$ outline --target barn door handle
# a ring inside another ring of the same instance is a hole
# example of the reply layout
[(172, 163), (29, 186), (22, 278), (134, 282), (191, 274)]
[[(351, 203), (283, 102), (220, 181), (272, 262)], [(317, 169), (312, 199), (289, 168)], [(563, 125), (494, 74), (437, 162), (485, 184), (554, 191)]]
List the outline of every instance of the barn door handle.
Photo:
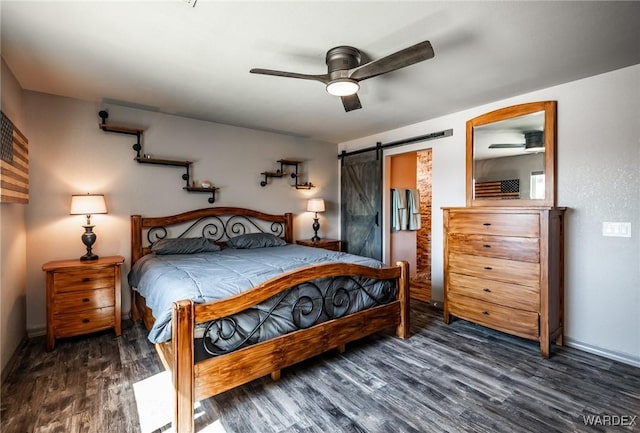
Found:
[(375, 219), (375, 225), (378, 226), (379, 226), (379, 212), (376, 212)]

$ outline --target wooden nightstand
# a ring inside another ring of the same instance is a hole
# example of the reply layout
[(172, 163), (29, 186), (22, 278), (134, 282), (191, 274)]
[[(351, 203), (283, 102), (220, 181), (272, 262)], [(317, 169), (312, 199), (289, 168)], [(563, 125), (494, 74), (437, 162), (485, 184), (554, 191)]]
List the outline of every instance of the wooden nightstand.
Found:
[(300, 245), (309, 246), (307, 247), (323, 248), (329, 250), (341, 252), (341, 241), (333, 239), (321, 239), (315, 242), (309, 239), (310, 240), (297, 240), (296, 243)]
[(79, 259), (51, 261), (43, 265), (42, 269), (46, 272), (47, 298), (47, 350), (53, 350), (56, 338), (75, 336), (106, 329), (114, 328), (116, 336), (121, 336), (121, 264), (125, 261), (123, 256), (110, 256), (91, 261), (80, 261)]

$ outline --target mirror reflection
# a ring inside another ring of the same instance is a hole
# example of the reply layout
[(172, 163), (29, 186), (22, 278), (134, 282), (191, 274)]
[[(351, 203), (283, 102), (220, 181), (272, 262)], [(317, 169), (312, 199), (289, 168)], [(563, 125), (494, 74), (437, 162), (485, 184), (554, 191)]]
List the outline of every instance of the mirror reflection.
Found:
[(545, 111), (537, 112), (473, 127), (473, 199), (489, 199), (508, 200), (512, 199), (545, 200), (545, 142), (544, 137)]

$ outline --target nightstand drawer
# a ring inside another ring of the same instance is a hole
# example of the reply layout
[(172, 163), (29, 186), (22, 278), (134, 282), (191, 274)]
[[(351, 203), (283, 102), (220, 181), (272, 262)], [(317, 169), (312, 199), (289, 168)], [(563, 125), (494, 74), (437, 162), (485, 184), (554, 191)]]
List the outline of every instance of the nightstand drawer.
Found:
[(451, 212), (449, 216), (448, 227), (449, 233), (464, 233), (503, 236), (532, 237), (536, 238), (540, 236), (539, 225), (539, 215), (531, 213), (529, 214), (508, 214), (476, 213), (472, 214), (461, 212), (462, 213)]
[(451, 272), (449, 276), (448, 285), (448, 294), (455, 294), (462, 295), (504, 306), (535, 312), (539, 311), (540, 302), (539, 290), (531, 287), (480, 278), (455, 273)]
[(333, 239), (322, 239), (317, 241), (307, 240), (297, 240), (296, 243), (300, 245), (317, 248), (320, 248), (338, 252), (342, 251), (341, 250), (341, 241)]
[(58, 272), (54, 272), (54, 289), (56, 293), (83, 290), (89, 289), (112, 288), (114, 284), (114, 268), (111, 266), (86, 272), (84, 269), (76, 271)]
[(460, 318), (469, 320), (482, 325), (529, 339), (537, 339), (539, 334), (538, 323), (538, 313), (501, 306), (486, 302), (454, 294), (450, 294), (447, 298), (447, 306), (449, 313)]
[(64, 292), (57, 295), (54, 302), (54, 314), (82, 311), (95, 309), (105, 307), (111, 307), (115, 305), (115, 297), (113, 288), (107, 288), (103, 289), (69, 292)]
[(64, 337), (73, 336), (110, 328), (115, 326), (114, 311), (114, 307), (106, 307), (104, 308), (56, 315), (54, 321), (55, 337)]

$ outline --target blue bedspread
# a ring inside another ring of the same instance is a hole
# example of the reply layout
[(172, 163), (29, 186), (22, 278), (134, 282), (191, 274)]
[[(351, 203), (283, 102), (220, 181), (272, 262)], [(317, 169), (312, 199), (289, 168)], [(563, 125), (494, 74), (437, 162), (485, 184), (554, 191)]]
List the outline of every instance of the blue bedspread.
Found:
[[(146, 255), (136, 262), (128, 276), (129, 284), (143, 296), (148, 307), (152, 309), (156, 321), (148, 337), (153, 344), (171, 339), (171, 324), (172, 302), (191, 298), (196, 303), (210, 302), (238, 294), (285, 272), (310, 265), (331, 262), (355, 263), (378, 268), (383, 264), (374, 259), (316, 248), (288, 244), (280, 247), (245, 249), (225, 248), (218, 252), (178, 255)], [(293, 295), (282, 305), (275, 306), (275, 301), (268, 301), (241, 315), (236, 320), (245, 333), (241, 332), (237, 339), (248, 333), (269, 313), (269, 319), (252, 338), (252, 342), (261, 341), (297, 329), (290, 321), (294, 305), (298, 305), (301, 294)], [(384, 302), (392, 301), (394, 294), (390, 283), (359, 281), (355, 285), (366, 286), (365, 292), (349, 289), (349, 298), (346, 303), (329, 307), (338, 309), (345, 308), (340, 314), (347, 314)], [(318, 284), (325, 297), (327, 290), (339, 290), (328, 284)], [(209, 335), (212, 341), (220, 340), (217, 335)], [(315, 293), (303, 295), (316, 297)], [(221, 344), (233, 344), (228, 341)]]

